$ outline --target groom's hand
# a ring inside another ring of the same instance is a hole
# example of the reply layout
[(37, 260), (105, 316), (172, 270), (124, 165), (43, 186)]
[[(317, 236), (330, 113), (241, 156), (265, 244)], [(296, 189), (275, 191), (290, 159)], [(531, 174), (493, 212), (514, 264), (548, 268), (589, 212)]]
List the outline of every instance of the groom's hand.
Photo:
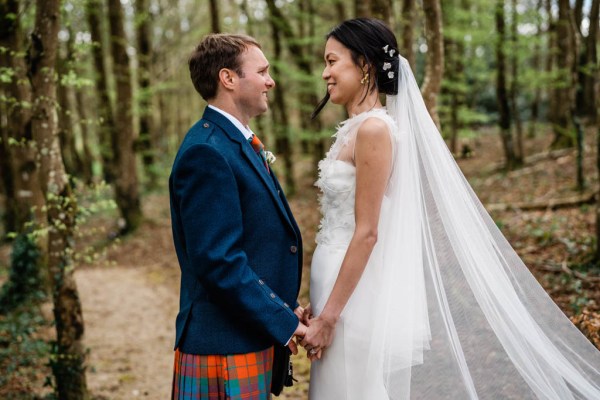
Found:
[[(300, 337), (300, 338), (305, 336), (307, 331), (307, 327), (301, 322), (300, 321), (296, 330), (293, 335), (293, 336), (297, 338)], [(294, 338), (290, 339), (288, 343), (288, 347), (292, 353), (292, 354), (296, 355), (298, 353), (298, 349), (296, 341), (295, 341)]]

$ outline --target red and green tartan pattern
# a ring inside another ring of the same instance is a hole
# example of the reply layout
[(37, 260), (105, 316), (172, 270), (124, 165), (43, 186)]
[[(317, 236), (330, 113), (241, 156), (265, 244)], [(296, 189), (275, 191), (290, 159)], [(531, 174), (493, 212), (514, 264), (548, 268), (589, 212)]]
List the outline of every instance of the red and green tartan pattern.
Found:
[(225, 355), (193, 355), (184, 353), (176, 349), (175, 354), (172, 395), (172, 400), (190, 400), (194, 399), (225, 400), (243, 399), (260, 400), (266, 400), (271, 398), (270, 391), (273, 360), (273, 347), (263, 351), (245, 354)]

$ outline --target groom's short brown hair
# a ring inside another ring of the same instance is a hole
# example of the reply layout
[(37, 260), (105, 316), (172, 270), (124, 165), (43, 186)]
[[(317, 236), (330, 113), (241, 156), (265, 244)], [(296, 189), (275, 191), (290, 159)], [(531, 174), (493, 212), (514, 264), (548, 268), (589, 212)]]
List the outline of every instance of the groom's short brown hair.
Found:
[(205, 37), (197, 46), (191, 55), (188, 62), (190, 72), (190, 76), (195, 88), (206, 101), (213, 99), (217, 94), (219, 75), (219, 71), (224, 68), (230, 69), (242, 76), (240, 55), (251, 46), (261, 47), (255, 39), (249, 36), (240, 34), (210, 34)]

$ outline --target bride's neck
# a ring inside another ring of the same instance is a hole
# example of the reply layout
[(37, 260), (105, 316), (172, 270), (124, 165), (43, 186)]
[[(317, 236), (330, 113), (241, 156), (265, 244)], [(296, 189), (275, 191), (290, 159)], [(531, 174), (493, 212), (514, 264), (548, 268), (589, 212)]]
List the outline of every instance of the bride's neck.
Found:
[(379, 99), (378, 91), (374, 91), (373, 93), (369, 93), (366, 97), (363, 98), (364, 95), (362, 94), (353, 101), (346, 105), (346, 109), (349, 116), (357, 115), (370, 110), (377, 108), (383, 108), (382, 104)]

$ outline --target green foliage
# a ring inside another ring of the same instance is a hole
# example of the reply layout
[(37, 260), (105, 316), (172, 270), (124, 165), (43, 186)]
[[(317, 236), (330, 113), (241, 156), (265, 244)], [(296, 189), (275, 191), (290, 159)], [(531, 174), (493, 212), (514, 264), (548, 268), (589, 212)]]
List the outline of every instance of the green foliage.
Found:
[(40, 335), (40, 331), (50, 325), (43, 317), (37, 305), (29, 301), (20, 305), (5, 316), (0, 316), (0, 371), (0, 397), (8, 400), (13, 399), (17, 400), (38, 399), (39, 388), (31, 387), (31, 382), (35, 382), (40, 375), (45, 373), (40, 368), (49, 351), (49, 346)]
[(41, 300), (45, 298), (45, 292), (43, 288), (43, 282), (40, 272), (40, 252), (35, 241), (31, 235), (23, 233), (16, 236), (13, 245), (13, 249), (11, 257), (9, 277), (7, 282), (3, 285), (0, 294), (0, 314), (6, 314), (21, 304), (28, 300)]

